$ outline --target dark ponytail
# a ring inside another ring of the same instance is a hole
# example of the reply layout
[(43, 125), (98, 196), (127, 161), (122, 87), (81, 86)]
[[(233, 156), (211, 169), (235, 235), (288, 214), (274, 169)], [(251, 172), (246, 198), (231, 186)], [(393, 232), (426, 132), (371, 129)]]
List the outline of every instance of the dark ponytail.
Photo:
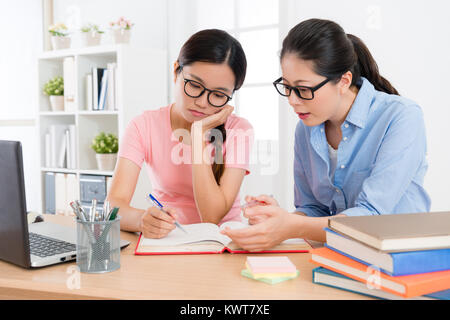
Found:
[(359, 81), (361, 76), (365, 78), (374, 85), (375, 89), (381, 91), (391, 94), (399, 95), (398, 91), (390, 84), (390, 82), (380, 75), (377, 64), (367, 47), (362, 40), (353, 35), (345, 33), (341, 26), (334, 22), (329, 20), (315, 19), (309, 19), (298, 24), (290, 30), (283, 42), (280, 58), (281, 60), (286, 53), (296, 54), (300, 59), (313, 61), (316, 74), (338, 81), (345, 72), (350, 71), (353, 76), (351, 85), (356, 85)]
[[(180, 73), (183, 67), (198, 62), (205, 62), (221, 64), (225, 63), (230, 67), (234, 74), (235, 78), (235, 85), (234, 90), (238, 90), (242, 85), (245, 79), (247, 63), (245, 54), (239, 42), (225, 31), (216, 29), (206, 29), (198, 32), (191, 36), (181, 48), (178, 59), (179, 68), (175, 72)], [(225, 125), (223, 124), (213, 129), (219, 130), (222, 135), (222, 139), (216, 139), (214, 135), (211, 135), (210, 142), (215, 146), (215, 159), (212, 168), (216, 182), (220, 185), (220, 179), (224, 171), (223, 151), (223, 144), (226, 140), (226, 134)]]
[(348, 39), (350, 39), (357, 57), (357, 62), (354, 66), (352, 72), (353, 76), (358, 78), (362, 76), (369, 80), (374, 86), (376, 90), (385, 92), (391, 94), (399, 95), (398, 91), (392, 86), (390, 82), (380, 75), (379, 71), (378, 66), (366, 45), (364, 43), (361, 39), (351, 34), (347, 34)]

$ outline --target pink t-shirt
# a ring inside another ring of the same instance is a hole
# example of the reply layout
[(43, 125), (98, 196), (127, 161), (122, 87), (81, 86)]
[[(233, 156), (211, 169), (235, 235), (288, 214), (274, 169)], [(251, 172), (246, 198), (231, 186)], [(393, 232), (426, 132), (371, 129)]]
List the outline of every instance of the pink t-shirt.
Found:
[[(190, 134), (187, 130), (178, 130), (172, 132), (170, 117), (171, 105), (159, 109), (147, 111), (133, 119), (128, 125), (120, 143), (119, 156), (129, 159), (141, 167), (145, 160), (153, 189), (152, 194), (165, 206), (177, 209), (178, 221), (183, 224), (198, 223), (202, 221), (196, 206), (193, 193), (191, 147), (179, 141), (179, 135)], [(252, 127), (248, 121), (232, 114), (228, 118), (225, 125), (227, 135), (223, 148), (223, 162), (226, 168), (241, 168), (246, 170), (246, 174), (249, 174), (249, 163), (250, 151), (254, 136)], [(220, 223), (233, 220), (240, 220), (240, 199), (239, 194), (234, 202), (232, 207)]]

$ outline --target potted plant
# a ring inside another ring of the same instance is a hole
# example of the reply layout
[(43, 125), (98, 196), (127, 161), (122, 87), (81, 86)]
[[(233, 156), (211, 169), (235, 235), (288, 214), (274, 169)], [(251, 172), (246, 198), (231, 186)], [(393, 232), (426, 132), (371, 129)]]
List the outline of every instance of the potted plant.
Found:
[(129, 21), (131, 20), (127, 20), (123, 17), (121, 17), (116, 21), (110, 22), (110, 26), (113, 33), (113, 35), (114, 43), (118, 44), (119, 43), (129, 43), (131, 34), (131, 28), (135, 25)]
[(52, 46), (54, 50), (65, 49), (69, 48), (71, 43), (71, 39), (70, 39), (67, 27), (62, 23), (56, 23), (58, 24), (51, 25), (48, 30), (51, 35), (51, 40)]
[(118, 144), (118, 139), (116, 135), (112, 133), (107, 134), (103, 132), (101, 132), (93, 139), (91, 147), (96, 153), (96, 157), (98, 169), (104, 171), (113, 171), (117, 160)]
[(81, 30), (85, 46), (92, 46), (99, 45), (101, 40), (101, 35), (105, 32), (100, 30), (98, 25), (92, 24), (90, 23), (81, 28)]
[(43, 93), (49, 97), (51, 107), (53, 111), (64, 111), (64, 79), (60, 76), (56, 76), (45, 83), (43, 89)]

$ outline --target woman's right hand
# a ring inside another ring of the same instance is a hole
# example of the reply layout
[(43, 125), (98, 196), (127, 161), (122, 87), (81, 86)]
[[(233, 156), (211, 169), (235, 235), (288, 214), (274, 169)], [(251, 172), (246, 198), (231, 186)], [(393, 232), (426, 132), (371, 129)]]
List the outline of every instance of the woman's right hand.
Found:
[(176, 209), (170, 208), (163, 208), (171, 214), (169, 215), (156, 207), (149, 207), (143, 214), (141, 219), (140, 228), (142, 233), (145, 238), (154, 238), (158, 239), (166, 236), (175, 228), (176, 214)]
[(260, 215), (249, 217), (245, 216), (247, 215), (245, 213), (247, 208), (250, 208), (261, 205), (269, 205), (279, 207), (279, 205), (277, 201), (272, 197), (268, 195), (251, 196), (247, 195), (245, 198), (245, 200), (247, 204), (245, 208), (244, 210), (243, 208), (244, 217), (247, 217), (249, 225), (257, 224), (265, 220), (268, 217), (265, 215)]

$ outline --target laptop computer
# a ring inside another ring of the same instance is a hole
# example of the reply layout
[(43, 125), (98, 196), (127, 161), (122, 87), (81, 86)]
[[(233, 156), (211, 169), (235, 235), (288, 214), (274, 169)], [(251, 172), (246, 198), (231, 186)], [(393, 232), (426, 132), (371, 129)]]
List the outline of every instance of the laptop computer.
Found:
[[(8, 141), (0, 140), (0, 259), (26, 268), (41, 267), (69, 261), (76, 259), (76, 228), (64, 226), (45, 221), (36, 223), (28, 224), (26, 202), (21, 142), (15, 141)], [(121, 239), (121, 248), (126, 247), (130, 242)]]

